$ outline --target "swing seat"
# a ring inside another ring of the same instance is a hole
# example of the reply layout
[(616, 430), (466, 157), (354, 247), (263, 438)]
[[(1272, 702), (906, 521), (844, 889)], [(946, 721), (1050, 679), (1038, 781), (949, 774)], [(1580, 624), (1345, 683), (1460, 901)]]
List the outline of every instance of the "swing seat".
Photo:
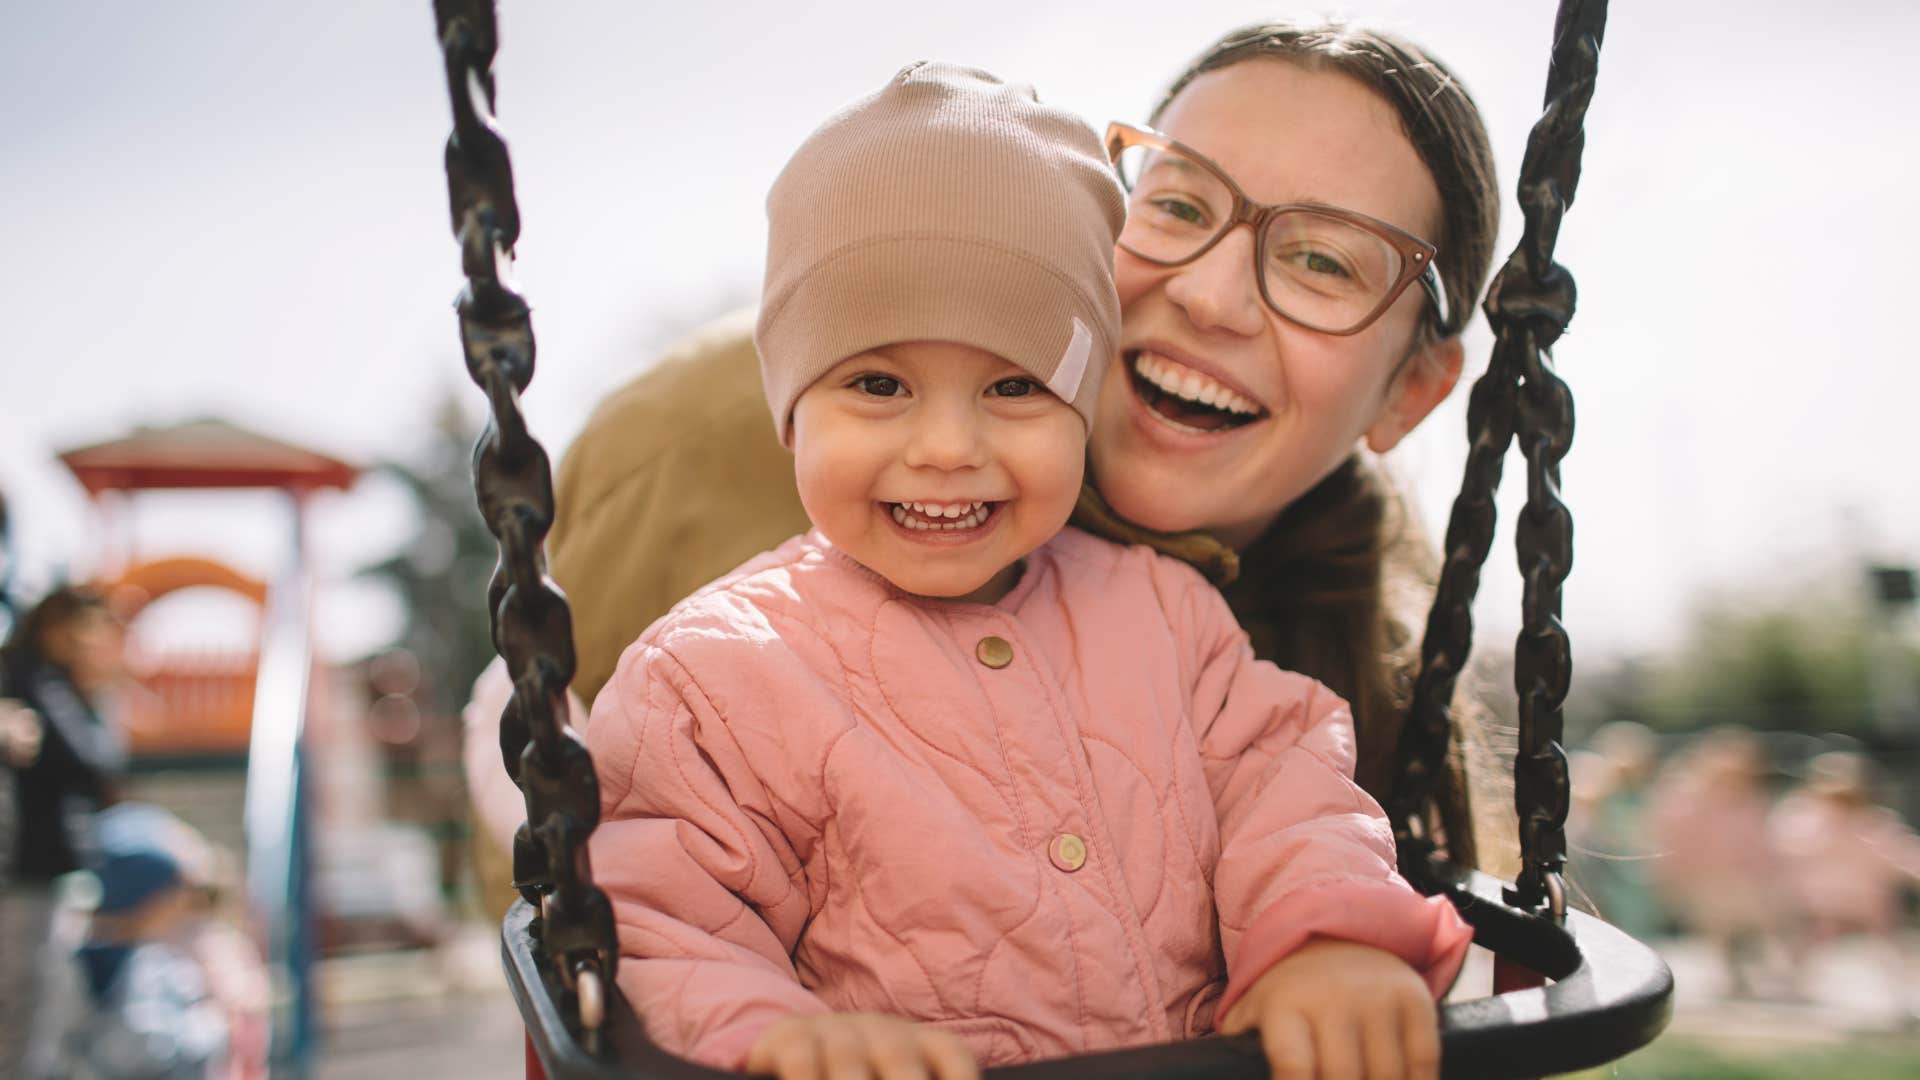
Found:
[[(1646, 1045), (1665, 1028), (1671, 1016), (1673, 981), (1668, 967), (1653, 950), (1596, 917), (1569, 910), (1562, 926), (1504, 903), (1505, 882), (1474, 871), (1444, 892), (1474, 930), (1474, 942), (1492, 951), (1500, 961), (1543, 975), (1547, 985), (1443, 1005), (1440, 1016), (1443, 1078), (1496, 1080), (1558, 1074), (1601, 1065)], [(535, 910), (520, 900), (503, 923), (503, 956), (506, 972), (540, 1066), (551, 1080), (719, 1080), (739, 1075), (692, 1064), (655, 1046), (616, 988), (609, 987), (605, 1023), (599, 1032), (583, 1033), (531, 931)], [(1256, 1036), (1244, 1033), (983, 1070), (989, 1080), (1263, 1080), (1269, 1074)]]

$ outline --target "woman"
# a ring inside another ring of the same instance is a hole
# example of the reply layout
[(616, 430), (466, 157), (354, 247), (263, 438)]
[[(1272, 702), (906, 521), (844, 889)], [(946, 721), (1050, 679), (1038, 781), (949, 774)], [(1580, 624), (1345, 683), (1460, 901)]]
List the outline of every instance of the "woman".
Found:
[(123, 673), (122, 626), (102, 595), (90, 589), (69, 586), (52, 590), (27, 613), (0, 649), (0, 725), (6, 738), (1, 769), (14, 769), (12, 837), (1, 846), (11, 862), (0, 874), (0, 958), (0, 1002), (9, 1006), (0, 1010), (0, 1075), (34, 1074), (55, 1050), (48, 1039), (64, 1020), (58, 1014), (59, 995), (48, 995), (46, 942), (54, 912), (54, 878), (95, 862), (95, 813), (111, 800), (126, 758), (119, 734), (99, 713), (101, 702)]
[[(1422, 585), (1430, 555), (1359, 449), (1387, 453), (1450, 393), (1462, 370), (1461, 332), (1486, 278), (1499, 215), (1490, 150), (1476, 106), (1446, 69), (1416, 47), (1362, 27), (1282, 23), (1246, 28), (1218, 40), (1169, 89), (1145, 132), (1116, 130), (1116, 151), (1177, 164), (1200, 184), (1175, 198), (1138, 176), (1115, 264), (1123, 315), (1122, 346), (1103, 389), (1090, 450), (1092, 482), (1074, 523), (1115, 540), (1149, 543), (1202, 567), (1220, 586), (1261, 657), (1320, 679), (1354, 705), (1363, 788), (1384, 801), (1413, 669), (1397, 592)], [(560, 465), (557, 517), (550, 543), (552, 573), (572, 598), (580, 664), (574, 687), (590, 703), (624, 649), (648, 624), (690, 591), (808, 526), (793, 487), (792, 463), (767, 422), (747, 315), (711, 326), (603, 403)], [(1474, 862), (1467, 794), (1455, 746), (1455, 766), (1431, 808), (1454, 860)], [(1181, 222), (1181, 235), (1147, 231), (1151, 220)]]

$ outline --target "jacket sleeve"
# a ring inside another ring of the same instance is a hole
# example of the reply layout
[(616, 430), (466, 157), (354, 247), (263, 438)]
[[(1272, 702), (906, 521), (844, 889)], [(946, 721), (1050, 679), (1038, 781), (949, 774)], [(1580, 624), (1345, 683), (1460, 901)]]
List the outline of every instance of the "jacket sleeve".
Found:
[(94, 712), (68, 679), (43, 666), (32, 680), (29, 704), (36, 708), (44, 726), (41, 752), (29, 769), (58, 785), (62, 791), (82, 791), (94, 799), (105, 799), (111, 784), (126, 766), (126, 747), (118, 732)]
[(1347, 704), (1316, 681), (1254, 658), (1250, 646), (1219, 594), (1189, 574), (1183, 602), (1174, 611), (1177, 635), (1186, 644), (1193, 675), (1192, 717), (1219, 826), (1221, 848), (1213, 882), (1230, 982), (1215, 1013), (1219, 1017), (1271, 966), (1316, 936), (1350, 941), (1391, 951), (1421, 973), (1437, 998), (1457, 975), (1471, 941), (1471, 931), (1446, 899), (1422, 897), (1398, 875), (1391, 829), (1381, 808), (1354, 781), (1354, 728)]
[(742, 747), (686, 670), (667, 652), (642, 642), (631, 649), (595, 703), (585, 735), (601, 786), (602, 820), (590, 843), (597, 882), (610, 898), (620, 942), (619, 984), (655, 1041), (670, 1051), (713, 1067), (742, 1069), (747, 1051), (766, 1027), (785, 1016), (831, 1011), (800, 983), (790, 956), (811, 912), (801, 861), (776, 823), (781, 815)]

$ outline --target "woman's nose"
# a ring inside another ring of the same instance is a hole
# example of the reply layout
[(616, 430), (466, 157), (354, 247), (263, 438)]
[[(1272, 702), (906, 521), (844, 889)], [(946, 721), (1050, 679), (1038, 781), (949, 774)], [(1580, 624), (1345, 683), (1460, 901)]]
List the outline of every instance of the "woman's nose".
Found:
[(911, 467), (953, 470), (979, 467), (985, 463), (987, 442), (983, 428), (984, 420), (970, 402), (955, 401), (941, 402), (928, 402), (918, 411), (905, 453), (905, 463)]
[(1173, 269), (1164, 289), (1169, 299), (1183, 309), (1192, 323), (1201, 330), (1219, 330), (1246, 336), (1257, 334), (1264, 323), (1264, 305), (1255, 276), (1254, 235), (1251, 226), (1235, 226), (1199, 259)]

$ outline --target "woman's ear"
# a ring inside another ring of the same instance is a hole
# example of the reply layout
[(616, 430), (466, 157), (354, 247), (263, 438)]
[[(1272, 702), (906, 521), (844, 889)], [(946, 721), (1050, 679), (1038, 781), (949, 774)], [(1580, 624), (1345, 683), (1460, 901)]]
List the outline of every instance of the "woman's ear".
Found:
[(1388, 452), (1424, 420), (1451, 392), (1459, 380), (1463, 369), (1464, 352), (1460, 337), (1455, 335), (1425, 345), (1405, 362), (1390, 388), (1384, 406), (1365, 436), (1368, 447), (1376, 453)]

